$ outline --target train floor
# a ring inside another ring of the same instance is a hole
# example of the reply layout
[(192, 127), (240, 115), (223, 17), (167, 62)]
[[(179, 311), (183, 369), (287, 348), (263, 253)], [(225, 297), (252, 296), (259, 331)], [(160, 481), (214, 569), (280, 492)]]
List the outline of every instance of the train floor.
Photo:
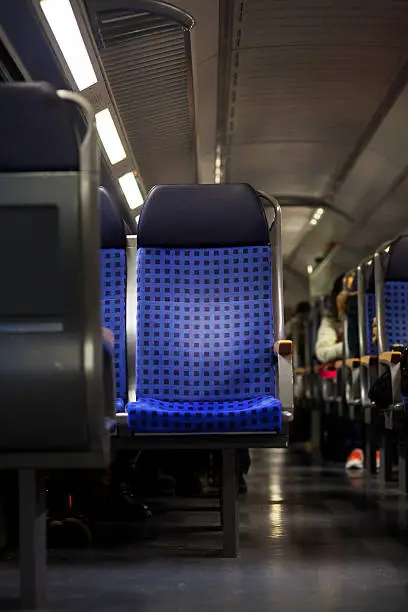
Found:
[[(308, 610), (321, 611), (355, 611), (406, 610), (408, 606), (408, 542), (406, 525), (408, 506), (391, 485), (387, 491), (380, 490), (377, 479), (359, 474), (348, 478), (341, 467), (309, 467), (285, 451), (257, 451), (252, 452), (253, 463), (248, 481), (248, 494), (241, 499), (241, 550), (238, 559), (223, 559), (220, 554), (221, 536), (215, 499), (185, 500), (189, 513), (182, 508), (183, 500), (173, 500), (173, 507), (155, 517), (147, 530), (123, 527), (121, 531), (113, 530), (107, 542), (107, 530), (92, 550), (50, 551), (48, 581), (49, 601), (48, 610), (142, 612), (206, 612), (210, 611), (259, 612), (283, 609), (287, 612)], [(15, 609), (18, 583), (17, 559), (12, 555), (0, 562), (0, 610)]]

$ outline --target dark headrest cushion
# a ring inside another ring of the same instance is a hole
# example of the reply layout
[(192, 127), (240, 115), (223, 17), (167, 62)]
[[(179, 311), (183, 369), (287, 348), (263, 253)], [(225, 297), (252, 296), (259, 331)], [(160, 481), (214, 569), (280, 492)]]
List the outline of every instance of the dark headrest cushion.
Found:
[(100, 213), (101, 243), (101, 248), (126, 248), (126, 235), (123, 221), (115, 205), (106, 189), (103, 187), (99, 187)]
[(154, 187), (149, 194), (142, 209), (138, 227), (138, 247), (179, 247), (183, 248), (202, 247), (267, 245), (269, 241), (268, 225), (262, 204), (253, 188), (245, 184), (207, 184), (203, 185), (166, 185)]
[(408, 235), (401, 235), (392, 242), (388, 254), (384, 253), (382, 257), (385, 264), (385, 280), (390, 281), (408, 281)]
[(45, 83), (15, 83), (0, 85), (0, 131), (1, 135), (0, 144), (0, 172), (76, 171), (79, 167), (79, 152), (75, 120), (76, 107), (70, 102), (60, 99), (53, 88)]

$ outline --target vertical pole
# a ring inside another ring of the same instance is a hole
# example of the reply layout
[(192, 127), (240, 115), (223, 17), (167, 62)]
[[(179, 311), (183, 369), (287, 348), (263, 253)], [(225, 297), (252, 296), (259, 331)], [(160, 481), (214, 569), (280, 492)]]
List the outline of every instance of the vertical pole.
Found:
[(30, 609), (38, 609), (44, 605), (46, 596), (46, 508), (44, 479), (34, 469), (20, 469), (19, 474), (19, 544), (21, 591), (21, 603), (23, 608)]
[(224, 557), (233, 558), (237, 557), (239, 548), (239, 517), (238, 494), (238, 476), (237, 453), (235, 449), (222, 449), (222, 515), (223, 537), (223, 547)]

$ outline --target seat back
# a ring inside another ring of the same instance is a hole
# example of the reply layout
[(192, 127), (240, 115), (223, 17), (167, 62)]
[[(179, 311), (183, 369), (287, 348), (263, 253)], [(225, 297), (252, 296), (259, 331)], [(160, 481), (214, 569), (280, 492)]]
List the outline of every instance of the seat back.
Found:
[(374, 256), (371, 256), (361, 261), (357, 268), (357, 284), (358, 320), (359, 342), (359, 348), (360, 356), (367, 355), (375, 356), (378, 351), (377, 344), (372, 341), (372, 328), (373, 320), (376, 315), (375, 294), (374, 271)]
[(102, 325), (112, 331), (115, 340), (114, 349), (115, 387), (117, 411), (122, 411), (127, 401), (128, 392), (127, 387), (126, 333), (126, 283), (127, 279), (126, 260), (126, 236), (124, 223), (109, 194), (104, 188), (99, 187), (101, 227), (101, 303)]
[(162, 186), (154, 188), (146, 201), (139, 220), (137, 266), (137, 340), (136, 397), (182, 402), (241, 400), (276, 394), (274, 343), (274, 312), (272, 296), (273, 269), (268, 227), (264, 211), (257, 194), (247, 185), (192, 185), (188, 186)]
[[(64, 453), (88, 455), (105, 462), (108, 441), (104, 422), (99, 286), (99, 223), (97, 202), (98, 160), (96, 131), (92, 107), (80, 96), (71, 92), (57, 92), (45, 84), (25, 84), (0, 85), (2, 139), (0, 145), (0, 256), (3, 287), (0, 314), (0, 452)], [(77, 142), (79, 107), (87, 120), (87, 131), (82, 143)]]
[(377, 318), (378, 334), (378, 349), (380, 353), (391, 349), (392, 345), (399, 344), (408, 345), (408, 268), (406, 264), (408, 257), (408, 235), (401, 235), (391, 242), (380, 247), (375, 255), (375, 283)]

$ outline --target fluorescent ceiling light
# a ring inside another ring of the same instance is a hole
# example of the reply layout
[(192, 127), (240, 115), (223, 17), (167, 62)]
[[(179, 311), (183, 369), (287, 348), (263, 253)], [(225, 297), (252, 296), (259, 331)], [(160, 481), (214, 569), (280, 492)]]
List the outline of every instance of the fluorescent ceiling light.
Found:
[(385, 254), (386, 253), (389, 253), (390, 251), (391, 245), (388, 246), (388, 247), (384, 249)]
[(317, 225), (318, 221), (317, 219), (313, 217), (310, 221), (310, 224), (314, 226)]
[(126, 158), (126, 153), (124, 149), (111, 114), (108, 108), (106, 108), (95, 115), (97, 129), (105, 150), (112, 165), (113, 165)]
[(312, 274), (313, 270), (313, 267), (310, 263), (307, 267), (307, 271), (309, 275)]
[(70, 70), (78, 88), (81, 91), (89, 87), (97, 82), (97, 78), (76, 20), (69, 0), (41, 0), (40, 5), (48, 22)]
[(143, 197), (141, 193), (137, 182), (133, 172), (129, 172), (119, 178), (119, 183), (128, 203), (129, 206), (132, 210), (143, 204)]

